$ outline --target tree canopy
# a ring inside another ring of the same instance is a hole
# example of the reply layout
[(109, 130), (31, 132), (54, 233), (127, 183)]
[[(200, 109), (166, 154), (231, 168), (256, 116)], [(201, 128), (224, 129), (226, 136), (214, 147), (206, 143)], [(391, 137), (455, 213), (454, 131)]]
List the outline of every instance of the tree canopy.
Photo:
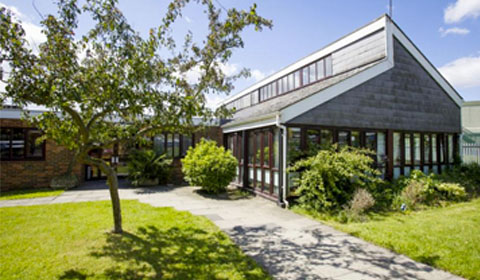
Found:
[[(222, 70), (222, 65), (228, 62), (234, 50), (245, 46), (240, 33), (247, 27), (252, 25), (257, 31), (271, 26), (271, 22), (257, 15), (255, 3), (249, 10), (227, 9), (226, 14), (210, 0), (175, 0), (170, 3), (165, 14), (156, 27), (151, 28), (148, 36), (143, 36), (131, 26), (119, 8), (117, 0), (86, 0), (82, 5), (76, 0), (58, 0), (58, 13), (46, 15), (41, 22), (46, 41), (34, 52), (28, 46), (22, 25), (7, 8), (0, 8), (0, 64), (8, 63), (10, 69), (7, 75), (1, 70), (0, 79), (6, 83), (5, 91), (0, 93), (0, 102), (8, 99), (23, 108), (31, 104), (43, 105), (50, 110), (38, 116), (28, 118), (44, 131), (45, 137), (74, 151), (76, 159), (80, 162), (97, 166), (107, 175), (114, 209), (115, 231), (121, 232), (121, 219), (115, 171), (103, 160), (89, 156), (90, 151), (123, 142), (139, 141), (147, 135), (152, 135), (161, 131), (188, 131), (194, 127), (194, 118), (199, 117), (206, 121), (216, 118), (226, 118), (231, 112), (222, 107), (212, 110), (207, 105), (206, 94), (228, 93), (232, 88), (232, 83), (236, 78), (248, 76), (248, 71), (244, 69), (234, 76), (227, 76)], [(174, 37), (174, 24), (187, 4), (197, 4), (204, 8), (208, 21), (208, 33), (201, 43), (195, 41), (190, 31), (180, 43)], [(75, 34), (79, 30), (79, 16), (87, 14), (93, 21), (93, 27), (78, 38)], [(195, 70), (200, 78), (194, 82), (189, 81), (187, 75)]]

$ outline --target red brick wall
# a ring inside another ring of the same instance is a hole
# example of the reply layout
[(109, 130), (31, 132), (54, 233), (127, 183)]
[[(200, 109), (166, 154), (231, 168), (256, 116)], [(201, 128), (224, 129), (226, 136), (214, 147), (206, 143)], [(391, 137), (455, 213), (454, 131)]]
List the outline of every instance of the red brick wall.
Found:
[[(66, 172), (72, 153), (65, 148), (57, 145), (52, 141), (46, 140), (45, 160), (2, 161), (0, 163), (0, 190), (3, 191), (17, 189), (37, 188), (48, 187), (52, 178), (56, 176), (61, 175)], [(28, 124), (20, 120), (10, 119), (0, 119), (0, 127), (30, 127)], [(81, 164), (77, 164), (73, 170), (81, 182), (84, 178), (84, 169)]]

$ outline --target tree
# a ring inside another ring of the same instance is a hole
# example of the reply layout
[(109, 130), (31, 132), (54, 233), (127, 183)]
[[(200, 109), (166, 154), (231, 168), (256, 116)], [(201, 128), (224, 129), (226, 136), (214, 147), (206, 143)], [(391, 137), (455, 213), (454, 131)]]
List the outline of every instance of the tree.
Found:
[[(76, 0), (58, 0), (58, 15), (47, 15), (41, 23), (47, 41), (38, 46), (38, 52), (33, 52), (27, 45), (21, 23), (5, 8), (0, 9), (0, 64), (8, 63), (11, 69), (9, 73), (0, 77), (7, 87), (0, 97), (2, 102), (7, 98), (23, 108), (31, 104), (43, 105), (50, 110), (37, 117), (26, 117), (44, 131), (44, 137), (72, 150), (78, 162), (98, 167), (107, 177), (112, 204), (114, 221), (114, 233), (122, 232), (121, 213), (116, 172), (106, 161), (89, 155), (89, 151), (110, 146), (117, 143), (130, 143), (138, 141), (161, 131), (187, 132), (194, 128), (193, 117), (200, 117), (206, 121), (227, 116), (232, 113), (223, 107), (215, 110), (209, 109), (206, 104), (206, 94), (228, 93), (232, 88), (232, 83), (236, 78), (248, 76), (248, 71), (244, 69), (234, 76), (227, 77), (222, 70), (222, 65), (228, 62), (234, 49), (244, 47), (241, 32), (247, 27), (252, 26), (257, 30), (271, 26), (271, 22), (257, 15), (255, 4), (247, 11), (230, 8), (225, 15), (209, 0), (178, 0), (171, 2), (158, 27), (152, 28), (145, 38), (132, 28), (118, 7), (117, 0), (86, 0), (82, 7)], [(208, 33), (201, 43), (195, 42), (191, 32), (187, 33), (180, 48), (174, 38), (173, 25), (187, 4), (196, 4), (203, 7), (208, 18)], [(79, 26), (79, 16), (87, 13), (93, 20), (93, 27), (78, 39), (74, 36)], [(195, 70), (200, 75), (197, 81), (189, 82), (187, 74)]]

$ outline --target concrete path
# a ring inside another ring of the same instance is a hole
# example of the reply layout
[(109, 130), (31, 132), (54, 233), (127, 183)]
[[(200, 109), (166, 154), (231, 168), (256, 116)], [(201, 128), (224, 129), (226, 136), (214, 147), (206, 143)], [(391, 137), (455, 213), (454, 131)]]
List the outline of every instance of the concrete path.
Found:
[[(160, 187), (144, 189), (132, 189), (123, 183), (120, 192), (121, 199), (137, 199), (141, 202), (150, 204), (157, 207), (172, 207), (176, 209), (189, 211), (193, 214), (206, 216), (231, 237), (242, 249), (246, 254), (252, 257), (267, 270), (276, 279), (433, 279), (437, 280), (448, 279), (462, 279), (451, 274), (414, 261), (410, 259), (333, 229), (318, 222), (278, 207), (273, 203), (257, 197), (234, 200), (202, 196), (196, 192), (196, 188), (188, 187)], [(80, 188), (68, 191), (57, 197), (20, 200), (0, 201), (0, 207), (102, 200), (109, 200), (109, 194), (105, 186), (91, 182)]]

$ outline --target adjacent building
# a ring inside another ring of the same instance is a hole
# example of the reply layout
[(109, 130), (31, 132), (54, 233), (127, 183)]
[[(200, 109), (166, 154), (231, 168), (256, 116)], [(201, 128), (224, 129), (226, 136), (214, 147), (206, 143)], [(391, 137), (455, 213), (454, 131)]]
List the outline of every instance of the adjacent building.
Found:
[(235, 108), (236, 112), (231, 120), (222, 127), (226, 144), (239, 160), (236, 185), (254, 189), (259, 194), (275, 200), (283, 201), (293, 186), (292, 178), (296, 175), (286, 173), (287, 166), (311, 148), (336, 143), (340, 146), (348, 145), (376, 150), (376, 165), (383, 171), (384, 177), (389, 179), (409, 174), (414, 169), (430, 172), (440, 172), (453, 163), (458, 152), (458, 141), (461, 130), (461, 114), (462, 98), (397, 25), (386, 15), (305, 57), (222, 102), (227, 108)]

